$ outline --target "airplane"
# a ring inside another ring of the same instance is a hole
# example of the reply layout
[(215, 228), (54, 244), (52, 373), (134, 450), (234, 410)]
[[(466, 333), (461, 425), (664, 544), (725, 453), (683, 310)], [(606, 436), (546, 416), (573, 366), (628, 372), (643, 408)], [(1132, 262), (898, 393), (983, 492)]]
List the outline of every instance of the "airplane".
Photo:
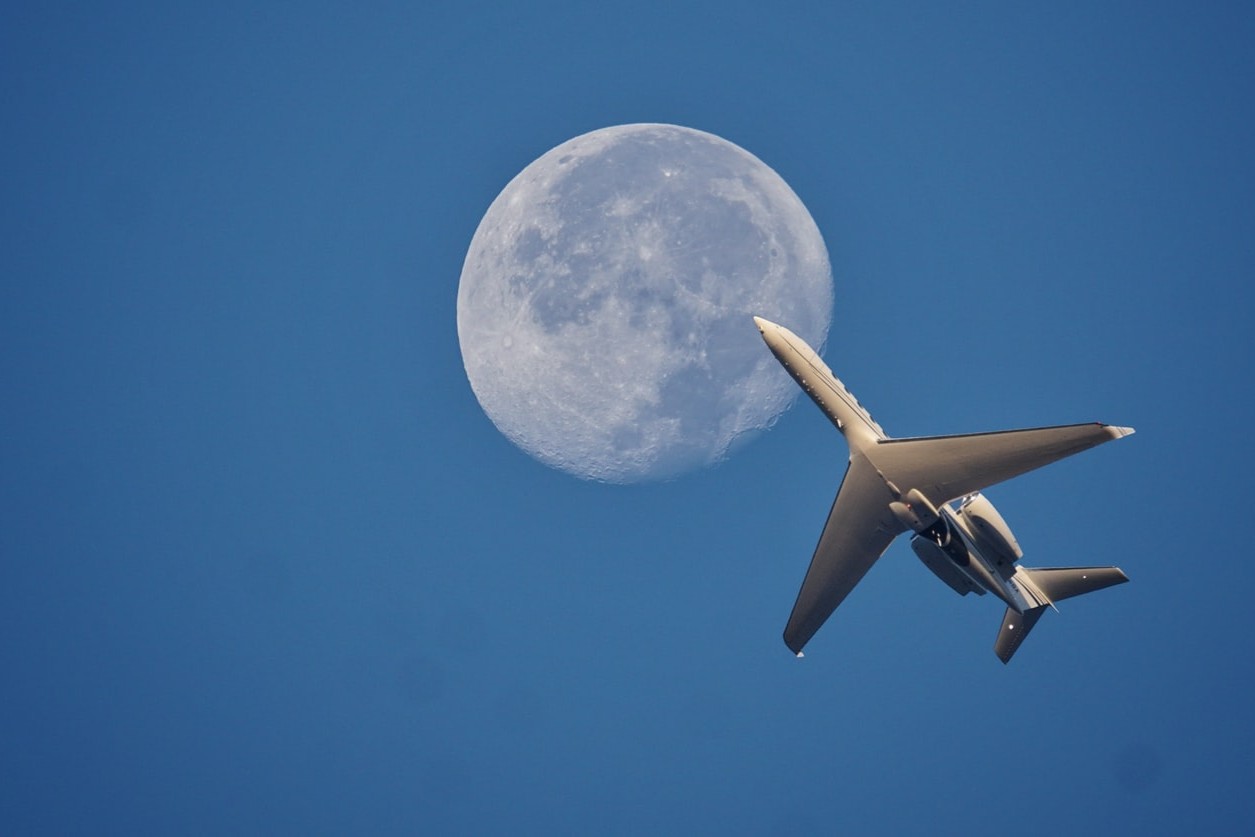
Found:
[(1007, 605), (993, 650), (1006, 665), (1046, 610), (1062, 600), (1129, 581), (1118, 567), (1026, 568), (1017, 564), (1024, 554), (1004, 520), (980, 490), (1106, 442), (1133, 434), (1134, 428), (1094, 423), (959, 435), (905, 438), (890, 438), (809, 345), (787, 328), (756, 316), (753, 320), (771, 352), (842, 434), (849, 445), (850, 460), (784, 632), (785, 645), (797, 655), (900, 533), (912, 531), (911, 546), (925, 566), (959, 595), (992, 593)]

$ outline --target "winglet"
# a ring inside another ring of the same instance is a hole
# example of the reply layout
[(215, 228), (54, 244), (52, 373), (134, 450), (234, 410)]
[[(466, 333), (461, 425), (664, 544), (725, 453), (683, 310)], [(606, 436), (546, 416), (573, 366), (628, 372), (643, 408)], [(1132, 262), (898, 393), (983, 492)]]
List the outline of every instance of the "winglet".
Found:
[(1105, 427), (1112, 439), (1117, 439), (1132, 435), (1136, 432), (1134, 428), (1130, 427), (1126, 427), (1109, 425), (1105, 425)]

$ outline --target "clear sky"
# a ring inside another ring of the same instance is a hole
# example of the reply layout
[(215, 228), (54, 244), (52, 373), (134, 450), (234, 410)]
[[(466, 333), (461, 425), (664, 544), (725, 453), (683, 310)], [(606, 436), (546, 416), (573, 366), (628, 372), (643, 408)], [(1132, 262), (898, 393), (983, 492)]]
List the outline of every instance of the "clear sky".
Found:
[[(1255, 723), (1251, 627), (1252, 281), (1255, 262), (1255, 15), (1248, 4), (637, 3), (8, 4), (0, 15), (0, 569), (0, 830), (4, 833), (279, 833), (1250, 833)], [(1050, 612), (1006, 668), (992, 654), (1001, 606), (950, 592), (898, 541), (797, 661), (779, 636), (845, 464), (845, 443), (806, 401), (726, 464), (669, 483), (623, 487), (586, 483), (543, 467), (508, 444), (479, 409), (462, 370), (454, 317), (458, 275), (474, 229), (496, 194), (526, 163), (579, 132), (635, 121), (673, 122), (724, 136), (776, 168), (809, 207), (830, 248), (837, 300), (825, 358), (892, 435), (917, 435), (1096, 420), (1136, 426), (1138, 434), (988, 491), (1034, 565), (1119, 563), (1133, 581)]]

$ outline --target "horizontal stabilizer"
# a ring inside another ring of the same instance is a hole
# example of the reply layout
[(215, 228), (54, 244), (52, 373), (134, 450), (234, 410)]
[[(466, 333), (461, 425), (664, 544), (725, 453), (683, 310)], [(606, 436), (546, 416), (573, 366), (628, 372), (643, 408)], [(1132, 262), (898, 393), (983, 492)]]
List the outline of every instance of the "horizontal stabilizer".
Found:
[(1128, 577), (1118, 567), (1081, 567), (1077, 568), (1020, 568), (1049, 601), (1053, 603), (1129, 581)]
[(995, 653), (1004, 664), (1008, 663), (1011, 658), (1040, 618), (1047, 606), (1043, 605), (1029, 610), (1023, 613), (1019, 613), (1010, 607), (1006, 610), (995, 645)]

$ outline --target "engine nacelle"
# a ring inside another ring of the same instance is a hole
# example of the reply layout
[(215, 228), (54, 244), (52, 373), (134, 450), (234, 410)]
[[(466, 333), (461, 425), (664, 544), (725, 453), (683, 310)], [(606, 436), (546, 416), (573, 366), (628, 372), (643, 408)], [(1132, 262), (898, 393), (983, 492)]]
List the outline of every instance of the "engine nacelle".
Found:
[(1022, 550), (1008, 526), (989, 500), (982, 495), (976, 494), (967, 498), (961, 505), (958, 512), (966, 522), (978, 549), (984, 554), (1003, 565), (1014, 564), (1023, 557)]
[(926, 567), (956, 592), (962, 595), (973, 593), (984, 596), (985, 590), (981, 587), (951, 559), (952, 557), (941, 547), (924, 535), (917, 535), (911, 539), (911, 547)]

